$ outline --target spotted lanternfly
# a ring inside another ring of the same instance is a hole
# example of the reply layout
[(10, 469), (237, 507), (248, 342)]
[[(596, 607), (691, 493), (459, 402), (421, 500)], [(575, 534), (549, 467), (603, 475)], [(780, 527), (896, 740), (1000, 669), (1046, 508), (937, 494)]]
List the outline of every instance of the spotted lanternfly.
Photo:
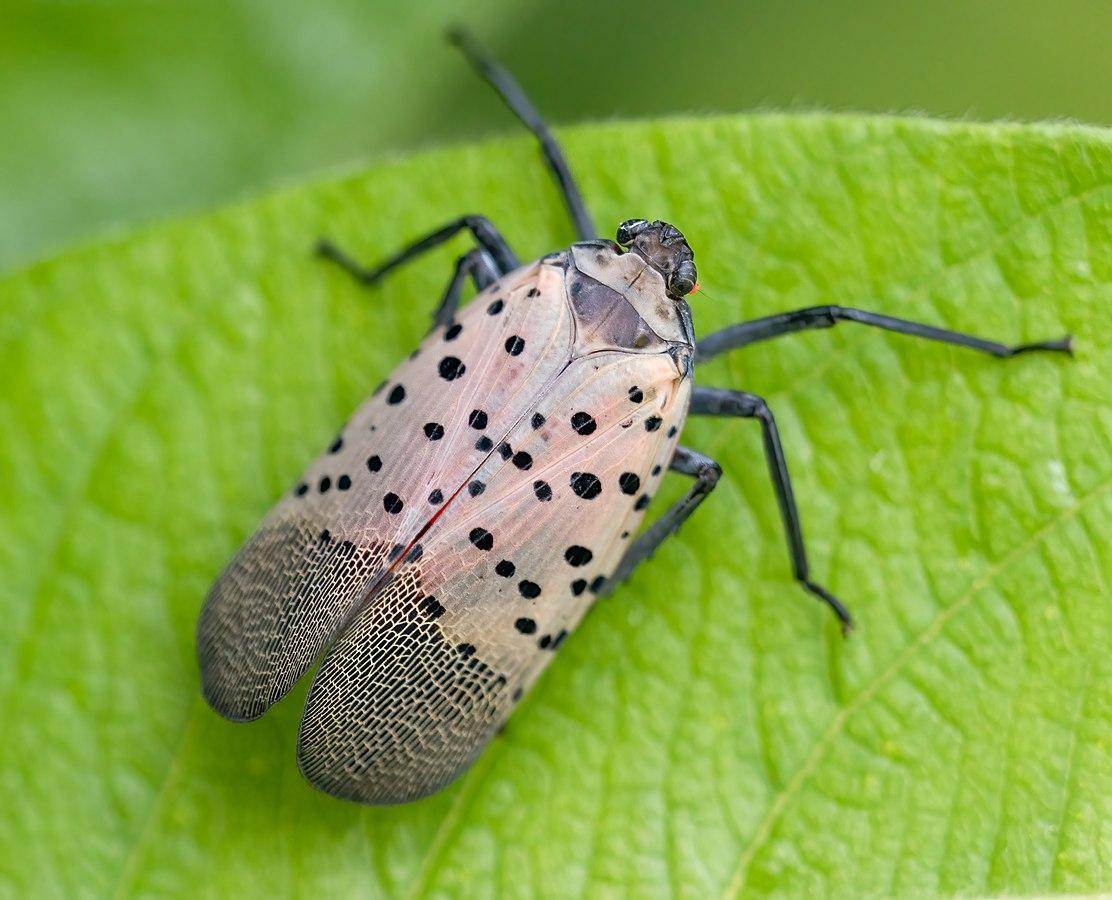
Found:
[[(365, 269), (325, 241), (318, 250), (366, 284), (462, 231), (470, 231), (478, 246), (459, 260), (426, 339), (355, 414), (236, 555), (212, 587), (200, 616), (197, 639), (204, 694), (214, 710), (233, 720), (254, 720), (289, 691), (323, 653), (306, 702), (298, 743), (298, 765), (313, 786), (339, 797), (370, 803), (401, 803), (447, 785), (477, 757), (595, 600), (623, 580), (687, 519), (720, 479), (715, 460), (678, 444), (687, 414), (758, 419), (796, 579), (829, 607), (847, 630), (852, 619), (841, 602), (811, 578), (784, 453), (772, 413), (762, 398), (742, 391), (693, 385), (693, 366), (723, 352), (788, 333), (850, 321), (1007, 357), (1032, 350), (1069, 351), (1069, 338), (1012, 347), (951, 331), (851, 308), (824, 306), (780, 314), (726, 328), (696, 343), (686, 297), (697, 285), (693, 253), (681, 232), (667, 222), (632, 219), (619, 225), (615, 242), (599, 239), (560, 149), (511, 76), (460, 34), (453, 36), (470, 61), (539, 139), (581, 238), (573, 246), (522, 266), (491, 221), (466, 215), (429, 234), (375, 268)], [(637, 528), (666, 469), (694, 478), (691, 489), (638, 537)], [(461, 310), (458, 301), (469, 277), (479, 295)]]

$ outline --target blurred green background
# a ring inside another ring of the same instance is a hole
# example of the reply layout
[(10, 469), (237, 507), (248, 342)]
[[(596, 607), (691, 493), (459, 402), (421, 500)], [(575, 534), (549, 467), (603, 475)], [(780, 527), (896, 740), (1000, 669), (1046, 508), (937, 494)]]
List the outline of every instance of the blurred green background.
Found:
[(1112, 4), (1102, 0), (936, 0), (928, 5), (814, 0), (598, 3), (581, 0), (479, 0), (463, 5), (438, 0), (401, 4), (349, 0), (297, 3), (286, 0), (142, 0), (3, 1), (0, 11), (0, 271), (109, 228), (217, 204), (348, 161), (513, 127), (506, 113), (440, 40), (445, 23), (463, 20), (507, 62), (555, 122), (695, 111), (735, 111), (765, 106), (904, 111), (977, 118), (1074, 119), (1100, 124), (1112, 123)]

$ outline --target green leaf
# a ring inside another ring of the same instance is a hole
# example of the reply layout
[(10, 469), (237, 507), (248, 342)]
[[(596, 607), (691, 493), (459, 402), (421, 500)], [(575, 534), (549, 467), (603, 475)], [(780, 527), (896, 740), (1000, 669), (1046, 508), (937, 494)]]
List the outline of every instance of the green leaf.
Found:
[(905, 895), (1079, 893), (1112, 889), (1112, 395), (1112, 139), (1102, 130), (819, 116), (760, 116), (611, 125), (570, 131), (566, 144), (600, 223), (644, 215), (676, 222), (697, 250), (703, 289), (692, 301), (701, 333), (747, 317), (820, 303), (853, 304), (1015, 342), (1074, 333), (1076, 358), (1030, 355), (1004, 362), (849, 325), (759, 345), (699, 370), (700, 382), (746, 388), (767, 396), (781, 423), (817, 577), (852, 605), (861, 626), (849, 641), (792, 580), (755, 426), (742, 422), (693, 421), (684, 441), (719, 458), (727, 472), (713, 498), (632, 582), (595, 610), (471, 772), (441, 794), (404, 808), (364, 809), (317, 794), (301, 780), (292, 756), (304, 686), (253, 725), (223, 722), (200, 700), (192, 628), (206, 588), (236, 546), (345, 416), (419, 338), (463, 241), (367, 293), (309, 255), (314, 237), (325, 232), (370, 261), (462, 211), (485, 211), (531, 256), (567, 243), (571, 233), (533, 145), (524, 138), (418, 156), (72, 251), (0, 282), (0, 450), (5, 498), (0, 510), (0, 705), (5, 740), (0, 741), (0, 892), (23, 896), (665, 895)]
[(1010, 0), (1006, 3), (893, 4), (887, 0), (856, 0), (851, 16), (841, 5), (789, 0), (761, 6), (724, 1), (639, 0), (635, 18), (626, 4), (562, 0), (559, 7), (533, 0), (424, 0), (412, 4), (358, 0), (177, 0), (157, 3), (140, 0), (5, 0), (0, 6), (0, 122), (8, 124), (0, 141), (0, 271), (107, 228), (210, 207), (369, 153), (395, 153), (434, 141), (508, 128), (510, 116), (442, 40), (446, 23), (464, 21), (519, 78), (550, 122), (656, 115), (692, 109), (727, 111), (786, 105), (881, 111), (912, 109), (943, 115), (1032, 119), (1067, 117), (1098, 123), (1112, 123), (1111, 4), (1082, 1)]

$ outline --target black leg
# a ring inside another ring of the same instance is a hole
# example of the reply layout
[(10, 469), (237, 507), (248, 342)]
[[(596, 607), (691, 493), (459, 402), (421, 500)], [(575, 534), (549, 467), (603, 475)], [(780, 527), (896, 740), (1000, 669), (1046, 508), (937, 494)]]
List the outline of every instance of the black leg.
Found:
[(773, 315), (734, 325), (713, 333), (698, 342), (696, 362), (704, 362), (724, 352), (771, 338), (804, 330), (832, 327), (839, 322), (855, 322), (899, 333), (963, 347), (987, 353), (1000, 358), (1005, 358), (1032, 351), (1048, 351), (1071, 352), (1071, 337), (1067, 336), (1053, 340), (1011, 346), (961, 333), (854, 308), (830, 305), (809, 308)]
[(500, 276), (488, 254), (483, 248), (475, 248), (458, 259), (451, 279), (441, 302), (434, 313), (432, 329), (449, 326), (453, 321), (458, 308), (465, 279), (470, 276), (479, 292), (495, 281)]
[(521, 265), (506, 241), (494, 225), (483, 216), (467, 215), (452, 221), (415, 242), (376, 266), (366, 267), (356, 261), (326, 239), (319, 240), (316, 249), (318, 254), (336, 263), (357, 279), (367, 285), (372, 285), (393, 269), (442, 244), (464, 229), (470, 230), (480, 247), (487, 252), (499, 274), (506, 274)]
[(766, 402), (760, 397), (746, 392), (696, 386), (693, 391), (690, 412), (695, 415), (707, 415), (759, 419), (762, 428), (765, 455), (787, 537), (789, 553), (795, 578), (811, 593), (829, 606), (841, 621), (844, 633), (852, 628), (852, 619), (846, 607), (833, 595), (820, 585), (811, 581), (800, 519), (795, 501), (787, 465), (774, 417)]
[(589, 240), (597, 237), (597, 232), (561, 149), (532, 103), (510, 73), (492, 58), (464, 31), (456, 29), (449, 32), (449, 38), (465, 55), (472, 66), (497, 92), (509, 108), (539, 141), (549, 166), (557, 182), (580, 239)]
[(721, 474), (721, 468), (715, 460), (696, 451), (678, 445), (669, 467), (673, 471), (695, 477), (696, 481), (689, 491), (633, 542), (623, 556), (614, 572), (607, 578), (605, 592), (609, 592), (628, 577), (638, 565), (648, 559), (666, 539), (677, 532), (680, 527), (715, 487)]

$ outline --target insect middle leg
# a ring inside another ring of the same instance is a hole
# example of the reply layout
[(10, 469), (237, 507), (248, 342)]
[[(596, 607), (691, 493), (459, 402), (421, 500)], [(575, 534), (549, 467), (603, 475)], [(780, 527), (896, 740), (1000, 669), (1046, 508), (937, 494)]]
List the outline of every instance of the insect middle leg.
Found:
[(373, 285), (392, 270), (435, 248), (449, 240), (462, 230), (469, 230), (479, 245), (488, 255), (498, 276), (504, 275), (518, 267), (521, 263), (502, 234), (486, 217), (478, 215), (465, 215), (453, 220), (412, 243), (378, 265), (364, 266), (327, 239), (317, 240), (316, 253), (336, 263), (353, 277), (366, 285)]
[[(852, 627), (852, 617), (843, 603), (825, 588), (811, 579), (800, 519), (776, 422), (766, 402), (758, 396), (747, 392), (695, 386), (689, 411), (693, 414), (757, 419), (761, 422), (766, 459), (783, 520), (794, 576), (806, 590), (829, 606), (841, 623), (844, 633)], [(615, 584), (628, 576), (638, 564), (651, 556), (664, 540), (673, 535), (717, 484), (721, 471), (719, 464), (703, 454), (681, 446), (676, 451), (669, 469), (696, 477), (696, 484), (631, 545), (610, 580)]]
[(475, 248), (458, 259), (452, 277), (441, 301), (433, 315), (433, 329), (449, 326), (453, 321), (459, 305), (465, 279), (470, 276), (477, 290), (481, 291), (497, 280), (501, 276), (489, 254), (482, 248)]
[(1071, 352), (1071, 336), (1066, 336), (1052, 340), (1014, 345), (1008, 345), (959, 332), (850, 307), (826, 305), (777, 314), (730, 326), (713, 333), (697, 343), (696, 362), (704, 362), (724, 352), (783, 335), (805, 330), (832, 327), (840, 322), (854, 322), (902, 334), (967, 348), (986, 353), (999, 358), (1006, 358), (1033, 351)]

